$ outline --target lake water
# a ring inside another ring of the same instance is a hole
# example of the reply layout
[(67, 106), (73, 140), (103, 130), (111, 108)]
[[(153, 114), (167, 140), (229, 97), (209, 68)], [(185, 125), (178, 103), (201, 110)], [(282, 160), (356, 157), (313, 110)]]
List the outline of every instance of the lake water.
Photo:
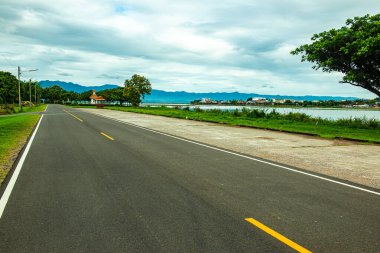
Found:
[(246, 106), (226, 106), (220, 105), (222, 106), (208, 105), (201, 105), (197, 106), (188, 106), (191, 108), (198, 107), (204, 110), (218, 109), (223, 110), (242, 110), (242, 108), (253, 109), (260, 109), (270, 111), (274, 109), (278, 112), (284, 114), (291, 112), (305, 113), (313, 117), (317, 117), (334, 120), (345, 118), (361, 118), (365, 117), (368, 119), (375, 119), (380, 120), (380, 110), (372, 110), (350, 109), (330, 109), (308, 108), (274, 108), (268, 107)]

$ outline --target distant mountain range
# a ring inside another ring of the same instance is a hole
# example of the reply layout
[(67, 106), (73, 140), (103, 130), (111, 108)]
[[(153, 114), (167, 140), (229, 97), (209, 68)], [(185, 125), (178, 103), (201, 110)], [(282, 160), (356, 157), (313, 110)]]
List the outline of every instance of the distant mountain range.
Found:
[[(323, 101), (330, 100), (335, 100), (339, 101), (346, 100), (356, 100), (359, 98), (351, 97), (327, 96), (317, 96), (307, 95), (303, 96), (275, 95), (269, 95), (250, 93), (231, 92), (231, 93), (222, 92), (208, 93), (196, 93), (181, 91), (170, 92), (166, 91), (158, 90), (153, 89), (151, 95), (145, 96), (144, 103), (188, 103), (195, 100), (205, 98), (209, 98), (213, 100), (231, 100), (235, 99), (240, 100), (246, 100), (251, 97), (261, 97), (269, 99), (285, 99), (304, 100), (308, 101), (319, 100)], [(73, 91), (79, 93), (90, 90), (94, 90), (98, 91), (120, 87), (120, 86), (111, 84), (107, 84), (100, 86), (84, 86), (77, 84), (69, 82), (55, 81), (44, 80), (39, 82), (43, 88), (49, 87), (54, 85), (58, 85), (64, 89), (68, 91)]]
[(43, 80), (44, 81), (39, 81), (39, 83), (43, 89), (44, 88), (50, 87), (56, 85), (57, 85), (63, 88), (64, 90), (69, 91), (80, 93), (90, 90), (94, 90), (98, 91), (120, 87), (121, 86), (111, 84), (107, 84), (100, 86), (84, 86), (70, 82), (57, 81)]

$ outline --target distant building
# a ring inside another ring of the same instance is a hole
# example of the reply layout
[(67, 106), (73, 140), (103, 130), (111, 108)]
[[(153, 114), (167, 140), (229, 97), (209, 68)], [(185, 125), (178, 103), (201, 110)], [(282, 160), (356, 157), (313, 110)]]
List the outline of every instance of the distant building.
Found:
[(202, 98), (200, 102), (201, 103), (206, 104), (211, 102), (211, 99), (209, 98)]
[(371, 107), (367, 104), (360, 104), (358, 105), (353, 105), (353, 107), (358, 108), (367, 108)]
[(218, 101), (214, 100), (212, 100), (209, 98), (202, 98), (200, 102), (202, 104), (218, 104)]
[(283, 104), (287, 101), (284, 99), (272, 99), (272, 102), (278, 104)]
[(102, 104), (106, 101), (105, 100), (102, 96), (97, 96), (96, 94), (96, 90), (93, 90), (93, 94), (89, 97), (91, 100), (91, 102), (89, 103), (94, 104)]
[(254, 97), (256, 98), (252, 98), (248, 99), (247, 104), (264, 104), (269, 102), (266, 98), (258, 97)]

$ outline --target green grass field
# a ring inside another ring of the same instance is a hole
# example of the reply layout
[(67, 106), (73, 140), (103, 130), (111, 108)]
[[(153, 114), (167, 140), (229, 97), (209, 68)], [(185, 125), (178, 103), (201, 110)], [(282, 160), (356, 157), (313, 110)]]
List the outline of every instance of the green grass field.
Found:
[[(12, 165), (14, 160), (24, 145), (40, 116), (41, 115), (33, 114), (16, 113), (8, 116), (1, 116), (0, 119), (0, 184), (4, 179)], [(35, 112), (44, 110), (46, 108), (46, 104), (41, 106), (37, 106), (26, 112)]]
[(235, 111), (231, 112), (223, 112), (219, 110), (203, 111), (180, 110), (180, 109), (161, 107), (143, 107), (137, 108), (129, 107), (105, 106), (106, 109), (163, 116), (184, 119), (212, 122), (238, 126), (250, 127), (288, 132), (306, 134), (327, 138), (337, 138), (362, 141), (376, 143), (380, 143), (380, 122), (371, 120), (359, 119), (350, 119), (335, 121), (313, 118), (304, 114), (279, 115), (278, 113), (264, 112), (264, 114), (260, 112), (240, 112)]

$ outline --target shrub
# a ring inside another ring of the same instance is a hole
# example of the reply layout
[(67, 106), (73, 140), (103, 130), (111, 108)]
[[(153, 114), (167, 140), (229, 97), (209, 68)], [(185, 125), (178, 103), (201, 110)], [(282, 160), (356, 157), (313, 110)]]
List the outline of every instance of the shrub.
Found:
[(232, 110), (232, 114), (235, 118), (236, 117), (242, 116), (242, 112), (237, 109), (236, 108), (233, 112)]
[(351, 127), (354, 128), (365, 128), (376, 129), (380, 129), (380, 121), (379, 121), (375, 119), (367, 119), (366, 117), (360, 118), (354, 118), (350, 117), (352, 118), (340, 119), (339, 118), (336, 122), (338, 125)]
[(251, 109), (247, 115), (249, 118), (264, 118), (266, 116), (266, 112), (263, 110), (255, 109), (252, 109), (252, 111)]
[(296, 121), (307, 122), (314, 121), (310, 119), (312, 118), (312, 117), (304, 113), (293, 112), (289, 112), (289, 113), (284, 115), (284, 118), (290, 120)]
[(212, 109), (208, 111), (210, 112), (210, 113), (219, 115), (223, 114), (223, 111), (219, 109)]
[(251, 110), (247, 109), (249, 108), (243, 107), (243, 110), (242, 108), (241, 112), (243, 116), (248, 116), (248, 114), (249, 114)]
[(196, 112), (203, 112), (203, 110), (201, 108), (197, 107), (195, 107), (194, 110)]
[(266, 118), (271, 119), (277, 119), (281, 118), (282, 115), (274, 109), (273, 110), (266, 114)]
[(5, 105), (0, 105), (0, 114), (9, 114), (16, 113), (17, 111), (17, 107), (13, 107), (15, 106), (12, 104), (9, 104)]

